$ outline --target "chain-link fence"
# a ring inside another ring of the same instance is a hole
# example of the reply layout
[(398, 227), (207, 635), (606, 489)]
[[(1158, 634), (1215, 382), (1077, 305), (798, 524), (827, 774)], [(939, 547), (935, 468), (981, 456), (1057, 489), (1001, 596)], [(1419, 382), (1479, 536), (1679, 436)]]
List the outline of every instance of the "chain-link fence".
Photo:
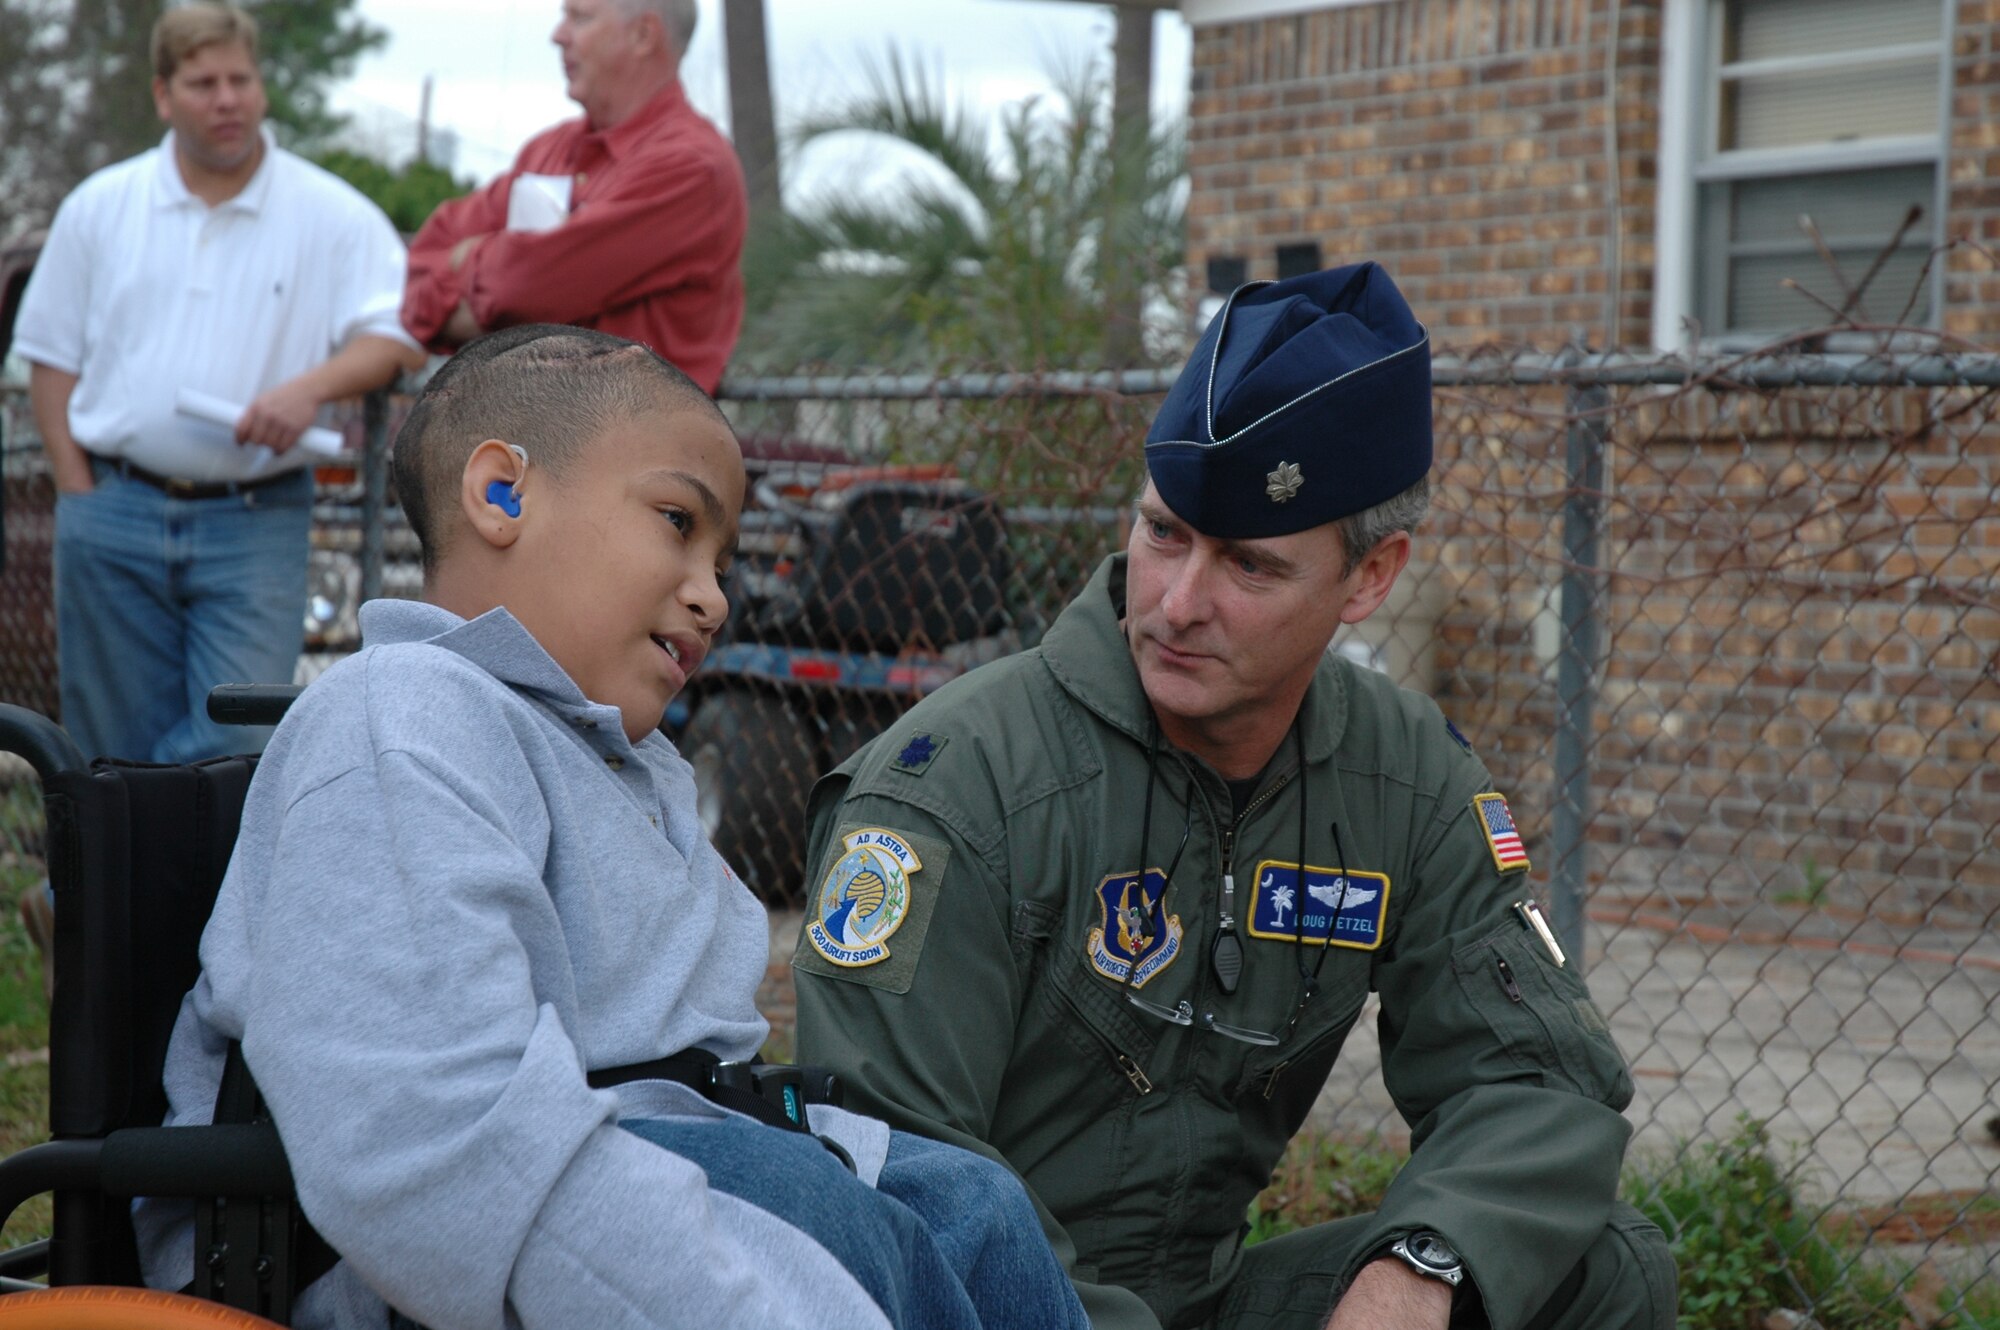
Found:
[[(1640, 1156), (1730, 1137), (1740, 1114), (1762, 1121), (1798, 1190), (1786, 1221), (1878, 1234), (1928, 1278), (2000, 1280), (2000, 1151), (1984, 1124), (1999, 1112), (2000, 848), (2000, 359), (1790, 354), (1733, 360), (1494, 356), (1438, 362), (1436, 504), (1392, 602), (1334, 646), (1432, 695), (1478, 749), (1516, 809), (1538, 878), (1635, 1070)], [(1120, 546), (1141, 475), (1139, 444), (1167, 377), (1147, 374), (733, 381), (724, 404), (744, 439), (752, 480), (727, 637), (668, 719), (698, 773), (710, 832), (748, 881), (780, 909), (801, 899), (802, 812), (810, 782), (922, 695), (977, 664), (1032, 644), (1104, 554)], [(323, 651), (351, 649), (356, 596), (414, 591), (412, 545), (394, 517), (377, 448), (364, 450), (351, 491), (323, 508), (316, 572)], [(8, 445), (0, 697), (51, 706), (45, 485), (26, 451)], [(1327, 1129), (1402, 1139), (1364, 1017), (1319, 1111)]]
[[(1690, 364), (1649, 359), (1488, 357), (1439, 362), (1437, 507), (1394, 600), (1335, 646), (1431, 694), (1477, 746), (1520, 812), (1537, 874), (1635, 1069), (1636, 1158), (1656, 1201), (1700, 1170), (1764, 1179), (1739, 1241), (1779, 1244), (1797, 1291), (1780, 1302), (1835, 1324), (1931, 1324), (1976, 1285), (2000, 1283), (2000, 1147), (1984, 1125), (2000, 1108), (2000, 942), (1992, 932), (2000, 900), (2000, 501), (2000, 360), (1794, 355)], [(797, 902), (804, 773), (822, 770), (913, 698), (987, 655), (1033, 641), (1104, 553), (1122, 544), (1143, 435), (1164, 376), (734, 382), (730, 410), (763, 462), (737, 590), (736, 645), (695, 698), (681, 743), (701, 768), (718, 839), (775, 903)], [(1365, 1017), (1316, 1116), (1325, 1131), (1403, 1141)], [(1875, 1237), (1875, 1282), (1805, 1267), (1849, 1261), (1856, 1247), (1806, 1247), (1817, 1233)], [(842, 596), (875, 619), (842, 618)]]

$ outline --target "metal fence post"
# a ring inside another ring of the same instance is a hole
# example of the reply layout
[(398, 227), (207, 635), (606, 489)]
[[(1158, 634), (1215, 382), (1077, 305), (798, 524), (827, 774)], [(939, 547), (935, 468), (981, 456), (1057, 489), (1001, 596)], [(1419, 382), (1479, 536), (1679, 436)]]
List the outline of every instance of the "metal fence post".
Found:
[(363, 602), (379, 597), (382, 589), (385, 548), (384, 518), (388, 483), (388, 442), (386, 429), (388, 413), (388, 389), (370, 391), (364, 398), (364, 414), (361, 512), (360, 595)]
[(1601, 607), (1598, 560), (1602, 508), (1604, 456), (1608, 432), (1607, 393), (1594, 383), (1568, 390), (1566, 493), (1562, 513), (1564, 567), (1560, 592), (1561, 637), (1558, 664), (1551, 898), (1556, 930), (1567, 953), (1583, 963), (1588, 824), (1591, 807), (1591, 752)]

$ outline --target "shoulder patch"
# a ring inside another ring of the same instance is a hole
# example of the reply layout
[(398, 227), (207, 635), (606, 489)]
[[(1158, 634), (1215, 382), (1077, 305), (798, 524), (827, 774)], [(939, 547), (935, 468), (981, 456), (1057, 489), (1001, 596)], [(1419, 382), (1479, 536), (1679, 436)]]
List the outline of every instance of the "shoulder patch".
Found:
[(909, 739), (892, 763), (893, 769), (921, 777), (948, 741), (948, 737), (940, 737), (930, 733), (919, 733)]
[(1477, 794), (1472, 802), (1498, 870), (1502, 872), (1529, 869), (1530, 862), (1505, 797), (1496, 792)]
[(850, 824), (840, 827), (837, 840), (826, 847), (823, 873), (808, 902), (793, 965), (798, 970), (860, 982), (901, 994), (910, 990), (951, 847), (939, 840), (881, 826)]

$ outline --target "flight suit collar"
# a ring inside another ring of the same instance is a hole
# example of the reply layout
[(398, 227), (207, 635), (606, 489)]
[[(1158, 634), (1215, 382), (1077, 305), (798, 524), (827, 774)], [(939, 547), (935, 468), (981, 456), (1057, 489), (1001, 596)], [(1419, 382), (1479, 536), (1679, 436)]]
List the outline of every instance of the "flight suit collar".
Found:
[[(1102, 561), (1081, 593), (1067, 606), (1045, 636), (1041, 648), (1044, 660), (1065, 691), (1104, 722), (1144, 746), (1152, 733), (1152, 715), (1122, 630), (1125, 596), (1126, 556), (1121, 551)], [(1308, 762), (1316, 764), (1330, 759), (1345, 732), (1349, 697), (1331, 655), (1323, 659), (1301, 704), (1300, 715)]]

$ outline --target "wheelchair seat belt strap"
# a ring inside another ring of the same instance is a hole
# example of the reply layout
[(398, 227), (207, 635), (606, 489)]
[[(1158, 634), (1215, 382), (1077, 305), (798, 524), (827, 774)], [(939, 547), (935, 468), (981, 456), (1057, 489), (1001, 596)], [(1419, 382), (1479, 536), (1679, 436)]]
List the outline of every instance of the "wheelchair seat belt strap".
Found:
[(839, 1079), (831, 1073), (815, 1069), (757, 1062), (725, 1062), (702, 1049), (690, 1049), (668, 1057), (590, 1072), (587, 1079), (592, 1088), (603, 1089), (639, 1080), (670, 1080), (691, 1087), (715, 1104), (744, 1114), (766, 1124), (794, 1131), (809, 1132), (807, 1103), (840, 1103)]

